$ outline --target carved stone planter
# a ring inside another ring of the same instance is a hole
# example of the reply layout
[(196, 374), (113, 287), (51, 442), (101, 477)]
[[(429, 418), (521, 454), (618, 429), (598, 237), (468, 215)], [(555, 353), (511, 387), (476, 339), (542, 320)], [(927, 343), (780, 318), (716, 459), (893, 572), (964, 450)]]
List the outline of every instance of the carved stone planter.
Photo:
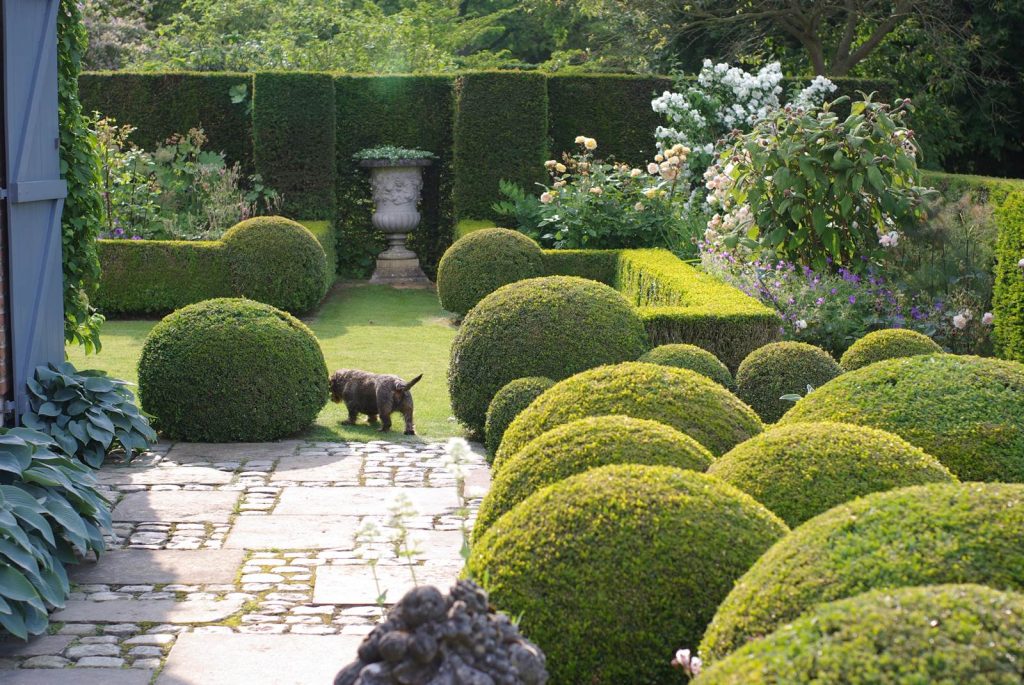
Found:
[(423, 168), (432, 163), (430, 159), (372, 159), (360, 161), (360, 166), (370, 169), (375, 211), (372, 218), (372, 225), (386, 235), (389, 247), (378, 256), (371, 283), (415, 285), (426, 285), (431, 283), (422, 270), (417, 255), (406, 246), (407, 234), (415, 229), (421, 221), (418, 206), (423, 185)]

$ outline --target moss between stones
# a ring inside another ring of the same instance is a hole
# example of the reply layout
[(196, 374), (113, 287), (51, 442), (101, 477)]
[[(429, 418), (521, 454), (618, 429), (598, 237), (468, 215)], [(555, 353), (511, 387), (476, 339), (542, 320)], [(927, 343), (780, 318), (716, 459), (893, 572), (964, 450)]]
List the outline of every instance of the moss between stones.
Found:
[(971, 683), (977, 685), (1021, 683), (1024, 658), (1024, 595), (997, 591), (984, 586), (967, 584), (918, 587), (865, 593), (846, 600), (824, 604), (767, 637), (748, 644), (698, 677), (694, 685), (799, 685), (821, 683), (912, 685), (923, 683)]
[(195, 303), (168, 315), (152, 329), (143, 346), (139, 362), (139, 394), (144, 409), (155, 417), (154, 426), (167, 438), (192, 441), (226, 442), (235, 441), (267, 441), (290, 435), (310, 425), (328, 399), (327, 370), (319, 343), (311, 331), (294, 317), (268, 305), (248, 300), (224, 298)]
[(745, 491), (766, 506), (793, 527), (839, 504), (873, 492), (936, 482), (956, 482), (955, 477), (933, 457), (894, 434), (871, 428), (838, 423), (822, 422), (773, 427), (734, 448), (711, 465), (709, 473)]
[(705, 474), (662, 466), (614, 465), (593, 469), (539, 490), (496, 521), (473, 548), (467, 565), (471, 577), (487, 580), (487, 588), (497, 608), (522, 619), (524, 633), (545, 651), (553, 683), (634, 685), (673, 681), (668, 659), (679, 644), (695, 644), (717, 606), (739, 575), (788, 529), (779, 519), (747, 495)]
[(710, 452), (689, 436), (656, 421), (613, 415), (585, 418), (559, 426), (531, 441), (521, 450), (503, 462), (500, 471), (495, 471), (491, 487), (480, 508), (473, 537), (478, 539), (495, 520), (518, 503), (542, 487), (595, 467), (623, 463), (670, 466), (704, 472), (714, 459)]
[(487, 295), (504, 285), (517, 281), (546, 275), (546, 269), (542, 250), (532, 239), (517, 231), (499, 228), (489, 228), (473, 232), (457, 240), (443, 255), (438, 266), (437, 281), (438, 296), (443, 307), (450, 312), (464, 315)]
[(869, 333), (855, 342), (846, 351), (839, 362), (845, 371), (851, 371), (879, 361), (894, 358), (941, 353), (943, 349), (929, 337), (918, 332), (905, 329), (885, 329)]
[(489, 462), (493, 460), (493, 456), (499, 447), (505, 431), (517, 415), (535, 399), (555, 383), (551, 379), (540, 377), (528, 377), (511, 381), (497, 392), (488, 407), (485, 424), (485, 444)]
[(695, 345), (685, 344), (669, 344), (656, 347), (641, 357), (639, 361), (647, 362), (680, 368), (690, 369), (715, 381), (727, 388), (731, 389), (734, 383), (732, 375), (728, 368), (716, 357), (711, 353)]
[(702, 641), (700, 653), (709, 663), (724, 658), (749, 640), (767, 635), (820, 603), (850, 597), (869, 590), (950, 583), (980, 583), (997, 589), (1024, 590), (1024, 485), (971, 483), (967, 484), (934, 484), (876, 493), (836, 507), (806, 522), (766, 552), (735, 586), (719, 608)]
[(646, 350), (646, 334), (639, 317), (622, 295), (606, 285), (578, 278), (557, 276), (524, 280), (504, 286), (485, 298), (466, 316), (453, 343), (449, 371), (449, 391), (455, 416), (477, 434), (483, 432), (487, 407), (498, 390), (516, 378), (540, 376), (558, 380), (595, 366), (635, 359)]
[(766, 423), (776, 422), (792, 405), (791, 401), (779, 399), (784, 395), (791, 394), (806, 395), (808, 386), (818, 388), (842, 373), (842, 369), (825, 350), (805, 343), (795, 342), (780, 342), (766, 345), (752, 352), (739, 366), (736, 376), (736, 394), (753, 408)]
[(495, 459), (495, 469), (500, 469), (502, 462), (535, 438), (557, 426), (584, 417), (616, 414), (658, 421), (689, 435), (715, 455), (719, 455), (761, 431), (763, 426), (753, 410), (718, 384), (693, 371), (641, 362), (632, 362), (589, 370), (557, 384), (538, 398), (511, 423)]
[(1024, 365), (1014, 362), (968, 356), (942, 354), (887, 360), (847, 373), (819, 388), (796, 404), (780, 422), (785, 424), (812, 421), (835, 421), (871, 426), (895, 433), (934, 456), (962, 480), (1022, 482), (1024, 478)]

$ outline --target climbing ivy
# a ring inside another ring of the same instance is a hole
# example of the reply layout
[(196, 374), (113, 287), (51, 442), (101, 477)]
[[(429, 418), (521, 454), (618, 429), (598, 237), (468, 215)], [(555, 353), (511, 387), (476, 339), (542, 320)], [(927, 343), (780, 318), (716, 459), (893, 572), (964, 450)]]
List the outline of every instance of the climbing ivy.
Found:
[(98, 351), (100, 346), (99, 331), (103, 318), (89, 302), (98, 285), (100, 272), (95, 243), (99, 230), (102, 205), (99, 192), (101, 172), (96, 139), (78, 98), (78, 78), (88, 41), (79, 6), (75, 0), (61, 0), (58, 16), (58, 80), (61, 174), (67, 181), (68, 189), (62, 220), (65, 332), (66, 341), (84, 345), (87, 351)]

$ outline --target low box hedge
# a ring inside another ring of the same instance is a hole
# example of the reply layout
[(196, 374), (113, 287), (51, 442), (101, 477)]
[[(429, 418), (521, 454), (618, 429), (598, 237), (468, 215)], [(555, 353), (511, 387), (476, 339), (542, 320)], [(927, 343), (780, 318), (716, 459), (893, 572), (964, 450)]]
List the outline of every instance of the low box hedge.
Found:
[[(102, 274), (94, 303), (98, 310), (108, 316), (164, 315), (187, 305), (207, 299), (236, 296), (223, 241), (98, 240), (97, 245)], [(336, 251), (332, 227), (329, 221), (300, 221), (318, 238), (328, 258), (328, 285), (333, 282)]]

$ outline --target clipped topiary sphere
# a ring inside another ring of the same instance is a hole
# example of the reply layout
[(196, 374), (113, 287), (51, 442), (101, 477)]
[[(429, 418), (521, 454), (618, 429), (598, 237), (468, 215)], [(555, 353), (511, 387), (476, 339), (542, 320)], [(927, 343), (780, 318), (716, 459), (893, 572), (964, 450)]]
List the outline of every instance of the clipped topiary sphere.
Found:
[(927, 683), (970, 683), (974, 685), (1003, 685), (1024, 683), (1024, 595), (1002, 592), (979, 585), (964, 584), (918, 587), (872, 592), (820, 606), (765, 638), (748, 644), (703, 673), (694, 685), (803, 685), (807, 683), (841, 683), (849, 685), (917, 685)]
[(955, 477), (937, 460), (894, 434), (875, 429), (846, 424), (824, 422), (775, 426), (739, 445), (712, 464), (708, 472), (748, 493), (793, 527), (837, 505), (870, 493), (908, 486), (939, 482), (956, 482)]
[(505, 431), (517, 415), (535, 399), (555, 383), (551, 379), (540, 377), (528, 377), (513, 380), (498, 391), (488, 406), (485, 423), (485, 444), (489, 463), (497, 451)]
[(613, 464), (642, 464), (705, 471), (714, 459), (710, 452), (689, 436), (658, 422), (624, 416), (610, 415), (580, 419), (557, 427), (536, 438), (502, 463), (500, 471), (496, 471), (489, 491), (481, 504), (473, 536), (477, 539), (500, 516), (540, 488), (593, 468)]
[(841, 374), (843, 370), (825, 350), (805, 343), (795, 342), (780, 342), (769, 344), (757, 349), (745, 358), (738, 368), (735, 381), (737, 395), (752, 407), (766, 423), (775, 422), (793, 405), (791, 401), (779, 399), (784, 395), (793, 394), (806, 395), (808, 386), (816, 389)]
[(869, 590), (950, 583), (979, 583), (999, 589), (1024, 590), (1024, 484), (930, 484), (873, 494), (836, 507), (804, 523), (763, 555), (738, 583), (719, 608), (701, 643), (701, 656), (710, 661), (721, 659), (750, 640), (767, 635), (820, 603), (849, 597)]
[(905, 329), (886, 329), (869, 333), (852, 344), (842, 356), (840, 363), (844, 371), (851, 371), (882, 360), (921, 355), (942, 353), (942, 348), (929, 337), (918, 332)]
[(297, 314), (312, 310), (323, 298), (328, 288), (327, 257), (320, 243), (310, 231), (297, 222), (278, 216), (252, 218), (241, 222), (224, 233), (223, 240), (232, 278), (233, 287), (238, 295), (274, 306)]
[(472, 548), (467, 569), (473, 578), (487, 578), (491, 601), (502, 611), (522, 617), (522, 630), (545, 652), (553, 683), (574, 683), (628, 685), (673, 681), (668, 658), (680, 644), (696, 644), (719, 603), (735, 581), (787, 528), (772, 512), (738, 490), (704, 474), (664, 466), (614, 465), (593, 469), (541, 489), (498, 519)]
[(328, 399), (328, 373), (318, 341), (311, 331), (294, 317), (268, 305), (248, 300), (224, 298), (204, 301), (180, 309), (161, 320), (146, 338), (138, 365), (140, 398), (145, 411), (155, 416), (155, 427), (169, 439), (208, 442), (269, 441), (292, 434), (311, 424)]
[(606, 285), (580, 278), (557, 276), (525, 280), (504, 286), (486, 297), (466, 316), (452, 345), (448, 381), (454, 415), (476, 433), (483, 432), (487, 407), (498, 390), (516, 378), (540, 376), (559, 380), (593, 367), (637, 358), (646, 349), (646, 332), (638, 315), (621, 294)]
[(617, 414), (656, 421), (674, 428), (693, 438), (716, 456), (762, 431), (763, 425), (751, 409), (720, 385), (693, 371), (641, 362), (632, 362), (592, 369), (558, 383), (538, 398), (512, 422), (505, 434), (494, 463), (495, 470), (499, 470), (505, 460), (538, 436), (560, 425), (585, 417)]
[(713, 380), (727, 388), (733, 388), (733, 378), (727, 366), (710, 352), (695, 345), (687, 344), (665, 344), (657, 347), (640, 357), (639, 361), (692, 370)]
[(871, 426), (895, 433), (934, 456), (963, 481), (1024, 482), (1024, 364), (980, 357), (943, 354), (886, 360), (842, 375), (798, 402), (780, 422), (785, 424), (812, 421), (835, 421)]
[(472, 232), (454, 242), (443, 255), (438, 265), (437, 276), (437, 289), (439, 298), (444, 309), (457, 314), (464, 315), (486, 296), (502, 286), (522, 280), (543, 276), (546, 272), (541, 248), (532, 239), (517, 231), (500, 228), (490, 228)]

